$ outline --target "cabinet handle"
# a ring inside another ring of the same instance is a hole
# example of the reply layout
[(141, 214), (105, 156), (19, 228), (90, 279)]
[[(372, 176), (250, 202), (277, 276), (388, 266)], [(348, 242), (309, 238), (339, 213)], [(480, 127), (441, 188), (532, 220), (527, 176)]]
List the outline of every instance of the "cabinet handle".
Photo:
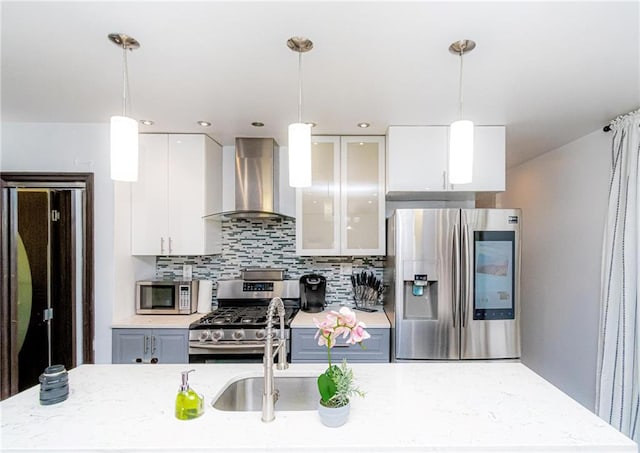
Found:
[(442, 186), (443, 190), (446, 190), (446, 171), (443, 171), (442, 174), (442, 178), (443, 178), (442, 182)]
[(346, 344), (339, 344), (335, 343), (333, 347), (336, 348), (349, 348), (350, 346), (351, 345), (344, 343)]
[(146, 335), (144, 337), (144, 353), (145, 355), (148, 353), (149, 349), (149, 337), (150, 336)]
[(168, 246), (169, 252), (171, 255), (172, 251), (172, 239), (170, 236), (168, 239)]
[(161, 244), (161, 251), (160, 249), (161, 254), (164, 254), (164, 238), (162, 237), (160, 238)]
[(156, 351), (156, 340), (155, 336), (151, 336), (151, 355), (154, 355)]

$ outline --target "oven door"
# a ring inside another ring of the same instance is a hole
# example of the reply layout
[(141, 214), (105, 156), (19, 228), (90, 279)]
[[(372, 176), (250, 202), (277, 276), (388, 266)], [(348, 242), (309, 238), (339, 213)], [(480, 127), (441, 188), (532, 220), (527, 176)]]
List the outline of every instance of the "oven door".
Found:
[[(189, 341), (189, 363), (262, 363), (264, 354), (264, 342), (229, 342), (207, 343), (201, 343), (197, 341)], [(290, 361), (290, 340), (287, 340), (287, 360)]]

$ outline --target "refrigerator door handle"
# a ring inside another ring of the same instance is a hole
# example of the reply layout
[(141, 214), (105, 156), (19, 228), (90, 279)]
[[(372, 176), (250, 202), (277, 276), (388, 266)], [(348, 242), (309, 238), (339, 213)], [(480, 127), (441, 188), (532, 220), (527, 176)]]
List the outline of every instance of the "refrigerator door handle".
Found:
[(461, 276), (460, 280), (461, 292), (461, 324), (464, 329), (466, 326), (468, 297), (467, 291), (469, 286), (468, 281), (469, 276), (467, 271), (469, 258), (469, 243), (467, 235), (468, 233), (468, 227), (465, 223), (462, 228), (462, 239), (461, 237), (463, 251), (461, 258), (461, 264), (460, 268)]
[(453, 327), (456, 328), (457, 308), (459, 305), (460, 291), (460, 267), (458, 262), (460, 254), (459, 233), (459, 229), (456, 223), (453, 230), (453, 246), (452, 269), (453, 282), (452, 289), (452, 307)]

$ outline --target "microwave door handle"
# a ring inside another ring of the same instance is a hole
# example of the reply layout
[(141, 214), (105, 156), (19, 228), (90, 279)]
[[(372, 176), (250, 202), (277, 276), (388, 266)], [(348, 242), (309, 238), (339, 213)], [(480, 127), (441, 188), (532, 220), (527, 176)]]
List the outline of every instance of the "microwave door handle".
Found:
[(456, 328), (457, 308), (460, 296), (459, 279), (459, 256), (460, 252), (459, 237), (459, 229), (456, 223), (453, 230), (453, 246), (452, 269), (452, 278), (453, 282), (452, 287), (452, 307), (453, 327)]
[(461, 258), (461, 280), (460, 278), (461, 286), (461, 306), (462, 328), (466, 327), (467, 316), (468, 300), (469, 298), (467, 292), (470, 286), (468, 280), (470, 277), (468, 270), (468, 264), (470, 260), (469, 252), (468, 227), (465, 223), (462, 230), (462, 242), (463, 252)]

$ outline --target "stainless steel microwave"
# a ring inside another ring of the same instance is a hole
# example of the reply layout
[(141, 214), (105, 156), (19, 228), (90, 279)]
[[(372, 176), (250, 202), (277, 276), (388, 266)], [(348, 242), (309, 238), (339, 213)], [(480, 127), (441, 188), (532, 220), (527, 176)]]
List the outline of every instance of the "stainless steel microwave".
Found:
[(138, 281), (136, 284), (136, 314), (183, 314), (188, 315), (196, 312), (198, 299), (198, 294), (199, 280), (195, 280), (185, 282), (163, 281)]

